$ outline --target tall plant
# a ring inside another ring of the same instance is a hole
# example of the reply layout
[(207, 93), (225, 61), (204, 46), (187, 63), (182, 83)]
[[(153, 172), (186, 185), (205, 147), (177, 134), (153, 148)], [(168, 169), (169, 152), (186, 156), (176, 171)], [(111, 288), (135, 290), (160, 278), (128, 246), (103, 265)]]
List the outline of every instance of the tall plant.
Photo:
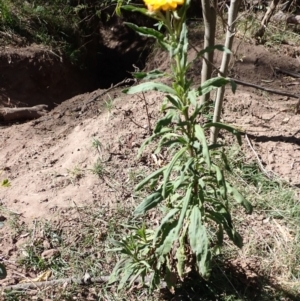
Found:
[[(158, 169), (141, 181), (136, 187), (136, 191), (145, 190), (150, 193), (135, 210), (134, 215), (142, 215), (155, 208), (160, 208), (162, 213), (159, 225), (156, 229), (147, 228), (147, 219), (141, 227), (132, 227), (129, 235), (116, 243), (116, 251), (121, 252), (121, 258), (112, 272), (110, 282), (119, 281), (119, 290), (127, 284), (131, 285), (137, 277), (150, 277), (149, 284), (150, 289), (156, 288), (163, 278), (171, 288), (178, 278), (182, 280), (189, 271), (195, 270), (205, 278), (210, 276), (212, 259), (222, 245), (224, 231), (237, 247), (242, 247), (242, 238), (234, 228), (230, 211), (230, 201), (234, 200), (246, 208), (247, 213), (251, 213), (252, 207), (237, 190), (226, 181), (221, 165), (226, 165), (226, 158), (220, 145), (208, 145), (206, 135), (212, 126), (228, 130), (240, 140), (239, 134), (233, 127), (220, 123), (205, 123), (200, 126), (199, 117), (203, 111), (198, 98), (231, 81), (221, 77), (209, 79), (196, 88), (192, 88), (192, 82), (186, 75), (191, 63), (187, 60), (188, 44), (188, 35), (186, 23), (186, 13), (191, 0), (144, 0), (148, 9), (127, 5), (122, 8), (131, 11), (137, 11), (158, 21), (158, 29), (139, 27), (131, 23), (126, 24), (141, 35), (155, 38), (160, 46), (170, 53), (173, 85), (168, 86), (156, 80), (164, 75), (161, 71), (155, 70), (148, 73), (136, 73), (135, 76), (140, 79), (152, 80), (124, 90), (128, 95), (153, 90), (161, 92), (166, 96), (161, 106), (164, 116), (157, 121), (153, 134), (142, 144), (141, 153), (150, 142), (155, 142), (155, 152), (160, 153), (163, 149), (169, 154), (169, 163)], [(202, 50), (198, 55), (213, 50), (211, 48)], [(218, 49), (224, 49), (220, 46), (214, 47)], [(164, 34), (160, 29), (165, 28)]]

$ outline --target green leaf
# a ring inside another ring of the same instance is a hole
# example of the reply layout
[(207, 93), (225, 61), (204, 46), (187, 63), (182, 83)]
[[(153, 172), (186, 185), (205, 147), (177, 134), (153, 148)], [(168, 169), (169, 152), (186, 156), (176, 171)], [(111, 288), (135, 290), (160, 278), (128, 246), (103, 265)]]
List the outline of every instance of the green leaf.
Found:
[(184, 139), (186, 138), (181, 136), (181, 135), (174, 133), (167, 133), (163, 135), (159, 141), (158, 144), (157, 148), (156, 148), (154, 153), (157, 154), (161, 153), (161, 148), (164, 146), (168, 146), (173, 144), (173, 141), (175, 144), (177, 140), (179, 144), (186, 145), (187, 143), (188, 142)]
[(10, 181), (8, 179), (4, 179), (1, 184), (2, 187), (10, 187), (11, 185)]
[(180, 173), (180, 175), (173, 183), (174, 187), (174, 191), (178, 189), (183, 182), (184, 182), (187, 177), (186, 175), (188, 170), (189, 170), (191, 166), (194, 161), (194, 158), (189, 158), (186, 162), (182, 169)]
[(179, 212), (179, 208), (172, 208), (167, 214), (161, 221), (159, 226), (156, 231), (155, 235), (153, 239), (153, 244), (154, 246), (157, 240), (157, 239), (163, 230), (163, 229), (167, 223), (171, 223), (173, 220), (174, 215), (175, 215)]
[(186, 151), (186, 147), (184, 147), (178, 151), (173, 157), (171, 161), (167, 166), (166, 170), (164, 172), (164, 176), (162, 190), (162, 194), (165, 199), (167, 190), (166, 190), (170, 175), (173, 169), (175, 164), (179, 159)]
[(197, 58), (204, 55), (205, 53), (214, 52), (212, 51), (217, 50), (228, 53), (228, 54), (232, 54), (232, 53), (229, 49), (222, 45), (216, 45), (214, 46), (209, 46), (199, 52), (198, 53), (196, 58)]
[(183, 105), (181, 101), (177, 96), (173, 95), (166, 95), (167, 99), (174, 105), (174, 107), (180, 110), (182, 109)]
[(212, 170), (214, 170), (216, 172), (216, 176), (219, 189), (221, 195), (224, 200), (228, 199), (227, 198), (227, 189), (226, 182), (224, 177), (223, 172), (217, 165), (213, 165)]
[(188, 142), (182, 137), (177, 137), (179, 138), (171, 139), (167, 139), (169, 140), (164, 139), (164, 140), (162, 139), (159, 144), (159, 149), (156, 150), (155, 153), (160, 153), (162, 147), (169, 147), (169, 150), (174, 147), (177, 147), (179, 145), (186, 145)]
[(0, 263), (0, 279), (5, 279), (7, 276), (7, 272), (5, 267), (4, 264)]
[(156, 14), (150, 13), (148, 9), (143, 7), (143, 8), (131, 5), (125, 5), (121, 7), (122, 9), (133, 12), (138, 12), (143, 14), (147, 16), (148, 17), (150, 17), (157, 20), (160, 20), (159, 16), (156, 16)]
[(187, 222), (185, 228), (183, 231), (179, 240), (179, 247), (177, 248), (176, 255), (177, 263), (176, 265), (178, 274), (181, 279), (183, 279), (185, 262), (186, 261), (185, 248), (185, 240), (188, 224)]
[(133, 73), (134, 77), (140, 80), (145, 79), (143, 80), (147, 80), (156, 79), (162, 77), (166, 74), (158, 70), (153, 70), (147, 73), (145, 72), (139, 72)]
[(166, 127), (162, 129), (159, 133), (155, 134), (154, 134), (146, 139), (142, 144), (140, 148), (138, 153), (138, 157), (139, 157), (147, 145), (152, 142), (155, 138), (159, 137), (165, 134), (173, 131), (173, 129), (171, 128), (166, 128)]
[(219, 122), (210, 122), (212, 123), (207, 123), (202, 127), (205, 128), (215, 127), (217, 128), (226, 130), (231, 133), (235, 135), (237, 138), (239, 145), (243, 144), (242, 143), (241, 138), (241, 131), (240, 131), (232, 126)]
[(155, 129), (154, 128), (154, 133), (156, 134), (160, 132), (162, 128), (168, 126), (172, 121), (174, 114), (175, 113), (171, 111), (173, 110), (169, 110), (165, 116), (159, 120), (157, 121)]
[(219, 223), (218, 228), (217, 234), (216, 234), (219, 246), (222, 246), (224, 237), (222, 224), (220, 224)]
[(189, 90), (188, 94), (188, 98), (192, 105), (196, 107), (198, 105), (197, 98), (199, 96), (198, 91), (197, 93), (195, 89), (190, 89), (192, 90)]
[(158, 191), (146, 197), (139, 206), (135, 209), (134, 214), (135, 216), (143, 214), (147, 211), (157, 206), (163, 199), (161, 192), (161, 190)]
[(199, 238), (199, 231), (201, 230), (202, 224), (201, 216), (201, 212), (197, 206), (194, 206), (191, 212), (190, 219), (190, 223), (188, 232), (191, 248), (194, 253), (197, 253), (198, 249), (198, 244), (200, 243)]
[(124, 5), (121, 7), (124, 11), (125, 10), (133, 12), (140, 12), (145, 14), (148, 15), (149, 13), (148, 9), (144, 8), (136, 7), (138, 6), (128, 5)]
[(138, 277), (144, 273), (145, 273), (145, 269), (140, 269), (142, 268), (138, 269), (137, 269), (136, 273), (137, 272), (132, 278), (128, 286), (129, 287), (131, 287), (137, 279)]
[(223, 226), (228, 236), (234, 243), (234, 244), (240, 248), (243, 246), (243, 242), (242, 238), (239, 234), (234, 228), (232, 224), (232, 221), (231, 216), (228, 210), (222, 203), (218, 202), (213, 202), (214, 206), (214, 208), (218, 211), (207, 210), (207, 217), (213, 220), (218, 224), (224, 225)]
[(189, 203), (191, 198), (192, 188), (193, 187), (189, 186), (183, 199), (183, 203), (179, 218), (178, 223), (174, 223), (174, 226), (176, 226), (169, 231), (162, 244), (159, 248), (156, 249), (156, 254), (160, 257), (170, 252), (171, 249), (174, 241), (178, 239), (179, 233), (182, 228), (182, 226), (184, 219), (185, 218)]
[(162, 173), (163, 175), (164, 170), (168, 167), (167, 166), (163, 166), (163, 167), (157, 170), (148, 176), (144, 179), (135, 187), (135, 191), (139, 191), (140, 190), (148, 183), (153, 179), (159, 177)]
[(210, 263), (211, 255), (209, 249), (209, 240), (207, 236), (206, 229), (202, 222), (201, 212), (198, 206), (194, 206), (191, 213), (190, 218), (190, 222), (188, 234), (191, 247), (192, 251), (195, 253), (199, 272), (203, 277), (208, 277), (211, 271), (210, 267)]
[(231, 86), (232, 92), (235, 93), (237, 88), (237, 85), (235, 81), (234, 80), (230, 80), (229, 82)]
[(203, 157), (205, 161), (208, 166), (209, 170), (211, 167), (211, 162), (210, 157), (209, 150), (206, 139), (204, 131), (200, 126), (201, 125), (196, 124), (195, 127), (195, 135), (198, 140), (199, 140), (202, 145), (202, 151)]
[(223, 77), (217, 77), (206, 80), (202, 85), (198, 88), (198, 91), (200, 95), (204, 95), (208, 93), (214, 89), (216, 89), (225, 85), (229, 82), (229, 80)]
[[(186, 55), (188, 51), (188, 39), (187, 35), (188, 37), (188, 32), (187, 28), (186, 23), (183, 23), (180, 37), (180, 42), (182, 45), (183, 54), (185, 54)], [(181, 66), (183, 67), (186, 65)]]
[(146, 27), (140, 27), (132, 23), (126, 22), (124, 22), (128, 27), (132, 29), (138, 33), (143, 36), (150, 37), (152, 37), (158, 40), (162, 40), (164, 39), (164, 35), (158, 31), (154, 29)]
[(177, 43), (177, 47), (174, 49), (173, 47), (170, 52), (171, 57), (173, 57), (179, 53), (181, 53), (180, 56), (181, 60), (180, 61), (180, 65), (182, 69), (183, 70), (184, 70), (188, 67), (186, 66), (187, 54), (188, 45), (187, 34), (187, 27), (185, 23), (182, 26), (181, 32), (180, 35), (179, 40)]
[(118, 281), (120, 279), (120, 275), (122, 268), (122, 267), (127, 260), (129, 260), (126, 258), (122, 258), (124, 259), (119, 260), (115, 266), (111, 274), (110, 275), (108, 282), (108, 284), (111, 284)]
[(118, 287), (118, 291), (122, 289), (123, 289), (123, 288), (129, 279), (133, 274), (134, 273), (134, 269), (131, 267), (131, 263), (129, 264), (128, 265), (124, 267), (123, 272), (124, 270), (123, 276), (120, 281)]
[(139, 84), (139, 85), (127, 88), (122, 91), (123, 92), (127, 94), (132, 94), (149, 91), (157, 91), (165, 93), (174, 94), (176, 94), (176, 91), (170, 87), (161, 83), (151, 82), (147, 82), (145, 83)]
[(251, 214), (253, 209), (252, 205), (248, 202), (238, 190), (233, 187), (228, 183), (226, 181), (226, 187), (228, 192), (237, 202), (238, 203), (242, 205), (245, 209), (248, 214)]
[(177, 236), (176, 227), (178, 223), (176, 220), (175, 222), (166, 224), (165, 225), (165, 226), (161, 229), (164, 230), (162, 234), (162, 240), (161, 244), (155, 251), (158, 256), (159, 257), (160, 257), (166, 254), (171, 250), (173, 242), (177, 239)]

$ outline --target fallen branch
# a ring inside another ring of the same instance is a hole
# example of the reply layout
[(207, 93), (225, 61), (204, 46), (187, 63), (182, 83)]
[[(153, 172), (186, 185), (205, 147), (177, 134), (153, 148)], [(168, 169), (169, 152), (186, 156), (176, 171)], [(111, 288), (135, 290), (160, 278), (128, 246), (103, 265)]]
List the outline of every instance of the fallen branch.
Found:
[(104, 283), (108, 282), (109, 277), (108, 276), (104, 276), (102, 277), (97, 278), (93, 279), (91, 277), (88, 281), (84, 281), (84, 279), (82, 278), (66, 278), (54, 280), (37, 282), (23, 283), (7, 286), (3, 288), (4, 291), (15, 290), (22, 290), (37, 289), (37, 288), (41, 289), (52, 286), (63, 284), (73, 284), (84, 285), (96, 283)]
[(23, 107), (15, 108), (1, 107), (0, 110), (0, 120), (5, 122), (9, 122), (23, 120), (30, 120), (38, 118), (45, 115), (48, 112), (46, 111), (48, 107), (47, 105), (41, 104), (42, 105), (38, 105), (31, 107)]
[[(58, 285), (75, 284), (81, 285), (102, 284), (108, 282), (110, 277), (108, 276), (101, 276), (103, 277), (92, 278), (88, 277), (78, 278), (65, 278), (54, 280), (37, 282), (23, 283), (12, 285), (7, 286), (2, 289), (5, 292), (15, 290), (20, 291), (34, 289), (43, 289), (52, 286)], [(143, 282), (142, 278), (140, 277), (134, 281), (134, 284), (139, 284)], [(145, 277), (144, 281), (148, 282), (150, 281), (150, 277)], [(162, 285), (166, 286), (166, 283), (162, 281)], [(131, 281), (132, 279), (133, 278), (129, 278), (127, 282)]]
[(275, 70), (287, 75), (288, 75), (295, 78), (300, 78), (300, 73), (287, 70), (276, 67), (275, 66)]
[(95, 101), (100, 97), (106, 94), (112, 90), (118, 87), (123, 85), (127, 85), (131, 83), (135, 82), (135, 79), (127, 78), (122, 81), (112, 86), (101, 93), (99, 94), (97, 94), (82, 105), (81, 109), (81, 113), (85, 112), (86, 110), (87, 105)]
[(258, 89), (264, 91), (276, 94), (293, 98), (299, 99), (300, 97), (300, 95), (295, 94), (283, 91), (273, 89), (269, 88), (254, 84), (238, 80), (234, 78), (228, 78), (236, 83), (241, 85), (250, 87)]

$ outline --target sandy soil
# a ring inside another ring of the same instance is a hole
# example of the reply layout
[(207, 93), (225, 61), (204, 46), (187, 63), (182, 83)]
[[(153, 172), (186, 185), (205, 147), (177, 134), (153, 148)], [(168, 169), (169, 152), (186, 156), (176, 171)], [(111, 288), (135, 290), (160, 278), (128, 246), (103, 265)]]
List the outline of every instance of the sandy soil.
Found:
[[(41, 218), (51, 219), (57, 212), (63, 212), (66, 208), (100, 202), (104, 205), (113, 207), (122, 202), (130, 207), (132, 195), (127, 186), (131, 172), (151, 165), (151, 159), (146, 155), (137, 161), (136, 154), (141, 143), (148, 134), (148, 126), (144, 102), (137, 96), (125, 96), (116, 88), (89, 105), (85, 111), (81, 112), (82, 105), (103, 90), (82, 94), (74, 83), (78, 79), (77, 74), (71, 81), (75, 90), (70, 89), (60, 80), (66, 77), (54, 72), (51, 79), (47, 70), (42, 86), (36, 79), (32, 68), (26, 68), (30, 64), (38, 63), (42, 59), (41, 50), (34, 48), (4, 50), (0, 54), (0, 64), (6, 66), (3, 76), (8, 80), (1, 82), (0, 92), (1, 106), (19, 106), (45, 103), (54, 107), (48, 114), (36, 120), (18, 124), (0, 124), (0, 159), (1, 181), (6, 178), (10, 180), (11, 187), (0, 187), (0, 204), (4, 208), (19, 215), (24, 227)], [(300, 187), (300, 116), (293, 113), (296, 100), (239, 86), (235, 96), (228, 90), (226, 95), (223, 120), (246, 131), (265, 169), (283, 178), (296, 187)], [(282, 68), (296, 72), (300, 69), (299, 61), (291, 56), (292, 48), (286, 53), (273, 53), (261, 46), (240, 44), (230, 70), (233, 77), (256, 84), (279, 90), (283, 90), (300, 95), (300, 80), (277, 72), (276, 67)], [(9, 227), (4, 223), (0, 229), (0, 257), (11, 261), (18, 255), (18, 247), (23, 241), (21, 235), (11, 242), (7, 232)], [(161, 95), (150, 92), (147, 96), (152, 126), (158, 113), (161, 99)], [(200, 82), (200, 62), (196, 61), (191, 73), (195, 83)], [(13, 68), (6, 67), (16, 62), (16, 66), (24, 71), (18, 75), (18, 80), (12, 85)], [(51, 96), (47, 95), (46, 81), (59, 87), (56, 105), (54, 104), (55, 88), (51, 89)], [(100, 157), (103, 169), (99, 177), (93, 173), (94, 165)], [(244, 150), (249, 158), (256, 160), (255, 155), (244, 139)], [(165, 57), (161, 55), (149, 65), (164, 67)], [(97, 150), (93, 145), (96, 138), (103, 146)], [(43, 48), (43, 56), (48, 59), (52, 54)], [(222, 54), (218, 54), (216, 60), (218, 62)], [(113, 105), (109, 105), (110, 99), (114, 100)], [(71, 91), (73, 95), (66, 95), (67, 91)], [(48, 71), (52, 68), (50, 63)]]

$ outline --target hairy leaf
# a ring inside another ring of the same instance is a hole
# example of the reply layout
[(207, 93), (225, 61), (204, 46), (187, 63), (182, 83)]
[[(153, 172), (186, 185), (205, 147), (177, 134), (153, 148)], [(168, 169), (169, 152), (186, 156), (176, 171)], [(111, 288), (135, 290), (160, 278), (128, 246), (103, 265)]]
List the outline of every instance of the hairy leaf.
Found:
[(166, 195), (166, 190), (169, 179), (169, 178), (174, 167), (174, 166), (179, 159), (186, 151), (186, 147), (184, 147), (178, 151), (173, 157), (171, 161), (167, 166), (167, 167), (164, 171), (164, 176), (162, 190), (162, 194), (165, 199)]
[(198, 103), (197, 102), (197, 98), (199, 95), (198, 91), (197, 93), (195, 89), (191, 89), (188, 93), (188, 98), (192, 105), (196, 107)]
[(156, 126), (154, 130), (155, 135), (156, 134), (160, 132), (162, 128), (168, 126), (172, 121), (174, 114), (172, 111), (173, 110), (169, 110), (164, 117), (158, 120), (156, 124)]
[(207, 213), (207, 217), (213, 220), (220, 225), (221, 224), (224, 228), (228, 236), (234, 243), (234, 244), (240, 248), (243, 246), (243, 242), (242, 238), (239, 234), (234, 228), (232, 224), (232, 222), (230, 214), (226, 208), (220, 203), (219, 204), (219, 208), (218, 212), (210, 210), (207, 210), (208, 214)]
[(191, 213), (190, 218), (190, 222), (188, 234), (191, 247), (192, 251), (194, 252), (196, 256), (197, 264), (199, 271), (204, 277), (208, 276), (210, 272), (210, 265), (209, 263), (210, 259), (209, 244), (209, 240), (207, 236), (206, 229), (202, 222), (200, 210), (198, 206), (194, 206)]
[(127, 94), (132, 94), (149, 91), (157, 91), (165, 93), (174, 94), (176, 94), (175, 90), (172, 88), (166, 85), (161, 83), (151, 82), (145, 82), (147, 83), (142, 83), (136, 86), (130, 87), (121, 91)]
[(187, 222), (184, 230), (179, 240), (179, 247), (177, 248), (176, 255), (177, 263), (176, 265), (178, 274), (181, 280), (183, 280), (184, 270), (185, 263), (186, 259), (185, 250), (185, 238), (188, 224)]
[(139, 215), (143, 214), (147, 211), (157, 206), (163, 199), (161, 192), (161, 190), (158, 191), (146, 197), (139, 206), (135, 209), (134, 214), (135, 215)]
[(125, 266), (123, 270), (123, 274), (118, 286), (118, 290), (119, 290), (123, 289), (129, 279), (133, 274), (134, 273), (134, 269), (132, 268), (131, 263), (129, 264), (126, 265), (128, 266)]
[(201, 86), (198, 89), (198, 91), (200, 95), (204, 95), (215, 89), (216, 89), (225, 85), (229, 82), (229, 80), (225, 78), (221, 77), (217, 77), (206, 80), (203, 84), (202, 82)]
[(209, 46), (199, 52), (198, 53), (196, 58), (197, 58), (204, 55), (205, 53), (214, 52), (212, 51), (217, 50), (225, 52), (229, 54), (233, 53), (229, 50), (229, 49), (222, 45), (216, 45), (214, 46)]
[(219, 122), (210, 122), (212, 123), (207, 123), (202, 127), (205, 128), (215, 127), (217, 128), (226, 130), (231, 133), (235, 135), (237, 138), (239, 145), (243, 144), (242, 143), (241, 138), (241, 132), (237, 129), (229, 125)]
[(167, 98), (175, 107), (176, 108), (180, 110), (181, 110), (183, 105), (181, 101), (174, 95), (166, 95)]
[(159, 257), (160, 257), (166, 254), (171, 250), (173, 243), (177, 237), (176, 229), (177, 227), (178, 221), (174, 221), (176, 222), (166, 224), (162, 229), (163, 230), (162, 235), (162, 239), (161, 244), (155, 251), (158, 256)]
[(227, 198), (227, 188), (225, 180), (223, 173), (220, 168), (216, 165), (213, 165), (213, 169), (216, 173), (217, 182), (218, 184), (219, 190), (223, 199), (226, 200)]
[(158, 70), (153, 70), (149, 72), (137, 72), (133, 73), (134, 77), (140, 80), (142, 79), (147, 80), (149, 80), (159, 78), (165, 76), (165, 73), (162, 72)]
[(185, 218), (188, 207), (191, 197), (192, 187), (191, 189), (191, 185), (187, 190), (185, 197), (183, 199), (183, 203), (178, 222), (174, 224), (174, 228), (173, 228), (169, 231), (162, 244), (159, 248), (156, 249), (156, 253), (159, 257), (169, 253), (175, 240), (179, 238), (178, 237), (179, 233), (182, 228), (182, 225)]
[(203, 130), (200, 126), (201, 125), (196, 124), (195, 127), (195, 135), (197, 139), (201, 142), (202, 146), (202, 151), (203, 157), (205, 161), (208, 166), (209, 170), (211, 168), (211, 164), (209, 150), (206, 139), (205, 134)]
[(160, 133), (154, 134), (145, 140), (142, 144), (140, 148), (138, 154), (138, 158), (141, 155), (147, 145), (153, 141), (154, 139), (159, 137), (167, 133), (172, 132), (172, 128), (166, 128), (166, 127), (160, 130), (162, 131), (158, 132)]
[(169, 223), (173, 222), (173, 217), (179, 212), (179, 208), (172, 208), (167, 214), (161, 221), (159, 226), (156, 231), (155, 235), (153, 239), (154, 246), (157, 240), (157, 239), (161, 233), (165, 229), (163, 229), (167, 223)]
[(153, 179), (154, 179), (158, 178), (162, 173), (163, 175), (164, 170), (168, 167), (167, 166), (163, 166), (163, 167), (157, 170), (148, 176), (144, 179), (135, 187), (135, 191), (139, 191), (140, 190)]
[(248, 214), (251, 214), (253, 209), (252, 205), (248, 202), (238, 190), (233, 187), (228, 183), (226, 181), (226, 185), (228, 193), (240, 204), (243, 206)]
[(143, 36), (150, 37), (152, 37), (159, 40), (163, 40), (164, 39), (164, 35), (158, 31), (154, 29), (146, 27), (141, 27), (136, 25), (132, 23), (126, 22), (124, 22), (128, 27), (132, 29), (138, 33)]

